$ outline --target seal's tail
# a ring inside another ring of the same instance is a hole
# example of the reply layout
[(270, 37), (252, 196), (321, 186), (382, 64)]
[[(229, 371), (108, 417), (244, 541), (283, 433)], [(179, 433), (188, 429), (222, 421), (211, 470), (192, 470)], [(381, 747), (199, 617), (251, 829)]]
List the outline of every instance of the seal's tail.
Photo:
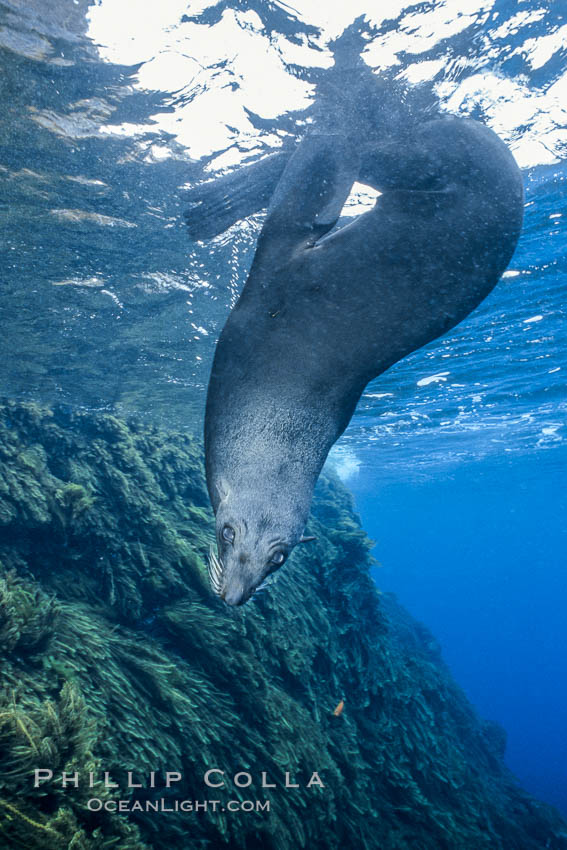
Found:
[(278, 152), (229, 174), (199, 185), (188, 191), (188, 207), (184, 213), (190, 237), (194, 240), (202, 240), (211, 238), (223, 232), (236, 222), (266, 207), (290, 156), (290, 152)]

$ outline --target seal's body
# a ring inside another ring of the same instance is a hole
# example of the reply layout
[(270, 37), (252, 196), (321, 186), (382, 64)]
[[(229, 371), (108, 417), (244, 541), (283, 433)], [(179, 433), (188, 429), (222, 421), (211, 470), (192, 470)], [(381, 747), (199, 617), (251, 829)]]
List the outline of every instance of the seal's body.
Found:
[[(471, 120), (443, 116), (412, 130), (411, 137), (368, 146), (362, 156), (347, 136), (315, 134), (302, 142), (284, 165), (277, 163), (278, 178), (247, 282), (219, 338), (208, 389), (205, 429), (207, 484), (216, 516), (218, 555), (211, 558), (214, 589), (231, 605), (244, 603), (267, 576), (281, 566), (301, 536), (307, 520), (314, 486), (331, 446), (343, 432), (367, 383), (400, 359), (449, 330), (470, 313), (493, 288), (511, 259), (521, 228), (523, 201), (522, 178), (510, 152), (491, 130)], [(356, 179), (382, 191), (374, 208), (343, 228), (329, 234)]]

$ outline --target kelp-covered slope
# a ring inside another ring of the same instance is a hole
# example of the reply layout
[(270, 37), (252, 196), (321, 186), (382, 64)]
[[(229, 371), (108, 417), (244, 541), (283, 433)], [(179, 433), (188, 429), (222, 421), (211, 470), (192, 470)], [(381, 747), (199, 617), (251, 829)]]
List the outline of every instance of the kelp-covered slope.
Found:
[[(110, 416), (51, 411), (30, 405), (7, 403), (0, 408), (0, 846), (62, 850), (196, 848), (342, 848), (481, 850), (485, 848), (566, 848), (560, 816), (520, 791), (503, 765), (504, 733), (480, 721), (450, 678), (431, 636), (386, 596), (379, 596), (369, 576), (369, 544), (354, 514), (349, 495), (331, 475), (324, 475), (318, 486), (309, 530), (318, 540), (296, 554), (270, 592), (240, 610), (229, 609), (209, 592), (205, 563), (213, 526), (204, 485), (200, 446), (190, 438), (120, 421)], [(146, 799), (174, 810), (176, 801), (220, 800), (217, 811), (145, 811)], [(52, 781), (33, 788), (35, 768), (79, 774), (79, 788)], [(89, 799), (125, 801), (130, 812), (88, 811)], [(270, 801), (270, 811), (222, 811), (229, 801)], [(226, 771), (227, 788), (206, 788), (202, 774), (211, 767)], [(239, 771), (252, 774), (251, 787), (235, 787), (231, 778)], [(183, 778), (168, 790), (163, 787), (164, 771), (179, 772)], [(156, 788), (127, 789), (127, 770), (135, 782), (147, 786), (154, 770)], [(105, 789), (101, 781), (105, 770), (120, 787)], [(315, 770), (326, 787), (305, 786)], [(262, 771), (277, 788), (261, 788)], [(300, 788), (284, 788), (285, 772)], [(94, 772), (97, 784), (90, 789), (87, 773)], [(333, 712), (343, 698), (343, 712)]]

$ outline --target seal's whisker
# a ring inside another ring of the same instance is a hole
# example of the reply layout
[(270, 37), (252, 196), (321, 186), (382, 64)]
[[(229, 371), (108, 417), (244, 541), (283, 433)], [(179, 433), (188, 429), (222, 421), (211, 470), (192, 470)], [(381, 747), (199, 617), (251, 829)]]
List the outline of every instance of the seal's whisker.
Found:
[(256, 588), (255, 593), (262, 592), (262, 593), (270, 587), (270, 585), (274, 584), (276, 578), (275, 573), (266, 577)]
[(211, 552), (210, 557), (210, 569), (212, 573), (216, 578), (220, 578), (222, 573), (222, 569), (218, 559), (214, 552)]
[(213, 590), (217, 595), (221, 595), (222, 587), (223, 565), (211, 546), (209, 551), (208, 572), (210, 583)]
[(218, 589), (221, 585), (222, 583), (221, 579), (221, 575), (217, 572), (215, 568), (211, 571), (210, 577), (214, 586)]

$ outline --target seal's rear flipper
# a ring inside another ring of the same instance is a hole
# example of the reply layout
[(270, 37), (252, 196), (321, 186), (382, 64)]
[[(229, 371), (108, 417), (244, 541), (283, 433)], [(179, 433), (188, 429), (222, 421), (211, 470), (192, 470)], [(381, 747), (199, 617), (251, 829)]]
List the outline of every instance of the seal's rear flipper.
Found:
[(359, 154), (346, 135), (340, 134), (314, 134), (303, 140), (290, 159), (271, 199), (267, 215), (260, 237), (255, 262), (267, 252), (274, 251), (280, 255), (284, 248), (311, 247), (335, 225), (360, 169)]
[(230, 174), (200, 185), (189, 191), (188, 196), (189, 205), (184, 214), (190, 237), (194, 240), (201, 240), (211, 238), (223, 232), (236, 222), (268, 206), (269, 201), (289, 159), (290, 153), (281, 152), (262, 159), (249, 166), (245, 166)]

